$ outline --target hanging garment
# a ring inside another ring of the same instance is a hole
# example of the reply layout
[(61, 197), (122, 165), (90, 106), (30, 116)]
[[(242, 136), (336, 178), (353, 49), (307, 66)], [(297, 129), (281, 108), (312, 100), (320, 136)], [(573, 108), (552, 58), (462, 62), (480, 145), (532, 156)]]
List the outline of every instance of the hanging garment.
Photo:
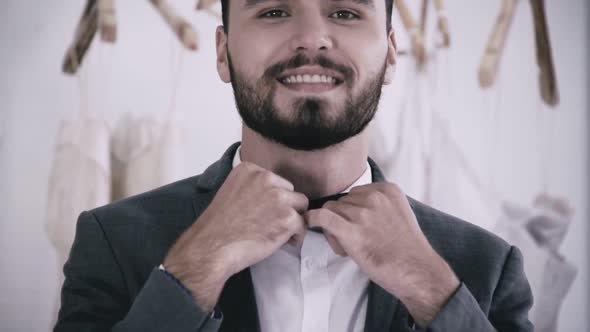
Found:
[(405, 193), (438, 209), (490, 230), (496, 222), (500, 211), (499, 199), (484, 185), (475, 169), (471, 166), (464, 153), (452, 136), (449, 127), (448, 110), (452, 109), (452, 100), (448, 90), (448, 66), (440, 63), (445, 51), (437, 51), (421, 70), (417, 70), (412, 58), (405, 58), (407, 62), (400, 68), (406, 68), (397, 79), (402, 79), (404, 83), (396, 86), (394, 92), (401, 101), (394, 105), (398, 111), (394, 118), (387, 114), (377, 117), (376, 123), (373, 127), (370, 155), (382, 165), (389, 179), (401, 186)]
[(431, 156), (427, 168), (430, 172), (426, 189), (427, 201), (433, 207), (469, 221), (488, 230), (492, 229), (500, 215), (500, 200), (498, 195), (494, 193), (492, 189), (485, 186), (476, 171), (470, 164), (461, 149), (453, 138), (448, 127), (448, 121), (442, 112), (436, 112), (433, 116)]
[(183, 172), (184, 160), (182, 132), (180, 126), (176, 125), (174, 120), (159, 121), (152, 115), (134, 116), (126, 113), (114, 133), (111, 141), (112, 161), (112, 172), (113, 200), (117, 200), (147, 191), (180, 179), (185, 175)]
[(578, 270), (561, 255), (557, 250), (563, 239), (571, 218), (571, 210), (564, 201), (547, 195), (540, 195), (531, 208), (524, 207), (506, 201), (503, 206), (503, 213), (493, 231), (510, 243), (519, 247), (525, 256), (524, 269), (528, 279), (534, 295), (534, 303), (529, 314), (531, 320), (535, 326), (535, 331), (542, 332), (557, 332), (557, 324), (560, 307), (576, 276)]
[(50, 175), (47, 208), (47, 218), (46, 231), (51, 242), (57, 251), (60, 270), (66, 260), (74, 238), (76, 224), (75, 223), (80, 212), (106, 204), (110, 201), (110, 189), (109, 128), (106, 122), (101, 119), (95, 119), (87, 117), (81, 117), (73, 121), (66, 120), (61, 123), (58, 134), (52, 169)]
[(371, 140), (369, 154), (382, 168), (388, 180), (396, 183), (403, 189), (405, 193), (419, 200), (424, 201), (425, 191), (425, 182), (424, 171), (427, 146), (424, 145), (424, 134), (423, 114), (426, 101), (423, 90), (427, 74), (416, 71), (413, 58), (405, 57), (399, 60), (399, 67), (396, 73), (396, 77), (391, 88), (392, 96), (391, 100), (394, 106), (386, 111), (378, 112), (374, 122), (371, 127)]
[[(63, 120), (60, 126), (56, 142), (54, 158), (48, 184), (47, 216), (46, 227), (47, 236), (54, 247), (57, 255), (58, 285), (62, 285), (64, 280), (62, 269), (68, 257), (74, 238), (77, 217), (83, 211), (107, 204), (110, 200), (111, 189), (110, 184), (109, 134), (110, 130), (105, 120), (82, 116), (74, 120)], [(57, 312), (60, 306), (60, 300), (59, 295), (55, 301), (54, 313), (53, 317), (57, 317)]]

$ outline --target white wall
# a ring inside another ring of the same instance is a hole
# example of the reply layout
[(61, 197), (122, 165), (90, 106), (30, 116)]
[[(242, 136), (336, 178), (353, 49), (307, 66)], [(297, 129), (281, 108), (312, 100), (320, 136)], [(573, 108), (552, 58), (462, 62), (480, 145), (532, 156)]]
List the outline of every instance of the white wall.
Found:
[[(0, 264), (3, 268), (0, 278), (0, 331), (47, 331), (52, 320), (54, 299), (57, 294), (56, 257), (44, 232), (47, 184), (55, 138), (60, 118), (77, 116), (80, 108), (80, 91), (86, 85), (90, 113), (105, 117), (114, 125), (119, 114), (126, 111), (164, 114), (169, 108), (174, 79), (171, 70), (181, 62), (182, 72), (178, 76), (177, 109), (185, 119), (190, 152), (186, 175), (197, 174), (218, 157), (231, 142), (238, 140), (240, 124), (233, 102), (231, 87), (218, 81), (214, 64), (214, 30), (217, 23), (212, 17), (192, 12), (194, 0), (178, 0), (173, 2), (195, 25), (200, 33), (201, 49), (196, 53), (181, 52), (171, 33), (146, 1), (118, 1), (119, 39), (115, 47), (94, 42), (80, 79), (64, 76), (60, 70), (63, 55), (83, 6), (82, 1), (67, 0), (59, 1), (3, 0), (0, 5)], [(532, 19), (528, 1), (520, 2), (503, 60), (500, 88), (484, 94), (477, 85), (476, 70), (490, 30), (499, 8), (500, 1), (448, 0), (448, 14), (451, 23), (453, 47), (449, 54), (449, 65), (453, 74), (449, 79), (456, 103), (452, 113), (452, 129), (470, 160), (477, 168), (485, 171), (493, 159), (495, 184), (504, 197), (526, 204), (542, 189), (542, 172), (538, 166), (541, 149), (550, 149), (553, 158), (547, 183), (551, 192), (567, 197), (576, 209), (576, 214), (562, 249), (563, 254), (579, 268), (579, 274), (563, 305), (559, 323), (560, 331), (581, 331), (589, 328), (587, 239), (590, 235), (588, 224), (588, 113), (589, 31), (585, 23), (589, 21), (588, 3), (583, 0), (567, 1), (548, 1), (547, 8), (562, 102), (551, 119), (556, 133), (541, 145), (536, 141), (538, 128), (535, 124), (540, 106), (537, 87)], [(491, 156), (482, 133), (488, 127), (492, 107), (498, 116), (498, 147)], [(386, 90), (380, 113), (392, 112), (391, 92)], [(403, 47), (403, 29), (398, 29)], [(394, 84), (388, 90), (401, 86)]]

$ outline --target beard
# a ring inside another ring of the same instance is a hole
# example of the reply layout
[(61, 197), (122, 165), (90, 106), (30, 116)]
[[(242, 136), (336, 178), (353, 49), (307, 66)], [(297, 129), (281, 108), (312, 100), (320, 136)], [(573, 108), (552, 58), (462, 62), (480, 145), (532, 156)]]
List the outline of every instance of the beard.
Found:
[[(385, 61), (380, 71), (359, 89), (358, 94), (353, 94), (352, 83), (353, 72), (350, 68), (335, 63), (324, 56), (320, 56), (312, 60), (301, 53), (288, 61), (276, 64), (268, 68), (260, 79), (252, 84), (245, 76), (235, 70), (229, 54), (228, 59), (231, 81), (238, 111), (245, 125), (265, 138), (271, 141), (296, 150), (310, 151), (323, 149), (340, 143), (362, 132), (373, 118), (377, 110), (379, 102), (386, 69)], [(293, 110), (292, 115), (282, 119), (274, 101), (278, 84), (277, 77), (285, 70), (313, 64), (342, 73), (344, 80), (343, 84), (347, 91), (347, 96), (340, 110), (336, 110), (330, 115), (328, 110), (330, 106), (325, 99), (317, 97), (306, 97), (298, 98), (292, 103)]]

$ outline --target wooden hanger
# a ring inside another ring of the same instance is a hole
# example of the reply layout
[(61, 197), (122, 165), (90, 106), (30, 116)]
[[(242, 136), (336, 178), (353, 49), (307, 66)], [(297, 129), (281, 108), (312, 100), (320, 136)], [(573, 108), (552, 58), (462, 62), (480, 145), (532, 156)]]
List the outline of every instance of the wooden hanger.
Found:
[[(101, 40), (109, 42), (115, 42), (117, 37), (117, 26), (115, 0), (87, 0), (86, 5), (77, 26), (72, 44), (67, 49), (62, 66), (62, 71), (67, 74), (75, 74), (81, 65), (91, 43), (97, 31), (100, 28)], [(170, 6), (166, 0), (149, 0), (153, 5), (173, 31), (184, 46), (189, 49), (196, 50), (198, 46), (197, 37), (197, 33), (187, 21), (177, 14), (175, 10)]]
[(98, 4), (96, 0), (87, 0), (87, 2), (81, 17), (78, 23), (75, 33), (74, 40), (67, 50), (62, 66), (62, 72), (69, 74), (75, 74), (80, 66), (98, 28)]
[(98, 0), (98, 28), (100, 32), (102, 42), (103, 41), (113, 43), (116, 41), (117, 35), (117, 24), (116, 15), (115, 0)]
[(198, 0), (196, 6), (196, 10), (203, 11), (204, 11), (219, 19), (220, 20), (222, 20), (222, 16), (219, 12), (215, 11), (212, 7), (220, 0)]
[(189, 23), (175, 12), (175, 11), (166, 0), (149, 0), (155, 7), (173, 31), (184, 46), (189, 49), (194, 50), (198, 49), (197, 37), (197, 33)]
[(196, 5), (196, 9), (199, 10), (206, 10), (211, 8), (215, 3), (219, 2), (219, 0), (198, 0)]
[[(530, 0), (531, 7), (533, 12), (535, 31), (536, 57), (540, 71), (539, 78), (540, 93), (544, 102), (551, 106), (556, 106), (559, 102), (559, 96), (550, 40), (548, 31), (546, 14), (544, 4), (544, 0)], [(504, 48), (506, 39), (515, 11), (518, 0), (504, 0), (493, 31), (487, 44), (486, 49), (479, 68), (479, 78), (480, 86), (484, 88), (490, 87), (494, 82), (498, 72), (500, 59)]]
[(420, 31), (424, 37), (425, 34), (426, 24), (428, 16), (428, 10), (429, 0), (422, 0), (421, 4), (421, 8), (420, 25)]
[(513, 18), (518, 0), (503, 0), (501, 10), (496, 20), (495, 26), (489, 38), (484, 55), (481, 61), (479, 69), (479, 78), (480, 86), (484, 88), (490, 87), (494, 83), (498, 70), (500, 60), (504, 49), (505, 43)]
[(552, 56), (552, 50), (549, 35), (544, 0), (530, 0), (532, 10), (534, 19), (537, 65), (538, 64), (540, 70), (539, 77), (539, 82), (541, 97), (549, 106), (556, 106), (559, 102), (559, 95), (558, 86), (555, 73), (555, 69)]
[(442, 37), (442, 46), (446, 48), (450, 46), (450, 40), (449, 23), (445, 11), (443, 0), (434, 0), (435, 7), (437, 14), (437, 28)]
[(418, 65), (421, 66), (425, 63), (426, 55), (423, 35), (420, 30), (415, 20), (405, 2), (405, 0), (395, 0), (394, 3), (400, 15), (403, 24), (410, 37), (412, 45), (412, 50), (413, 54), (416, 58)]

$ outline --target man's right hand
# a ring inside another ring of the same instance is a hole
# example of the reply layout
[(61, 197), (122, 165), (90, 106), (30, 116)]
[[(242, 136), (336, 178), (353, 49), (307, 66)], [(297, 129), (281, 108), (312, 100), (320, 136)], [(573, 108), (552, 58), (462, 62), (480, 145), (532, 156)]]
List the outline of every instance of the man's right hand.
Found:
[(232, 275), (268, 257), (288, 241), (295, 242), (302, 242), (306, 229), (302, 214), (307, 210), (308, 200), (305, 195), (293, 191), (293, 185), (285, 179), (252, 163), (244, 162), (233, 169), (209, 206), (192, 226), (182, 234), (168, 253), (164, 261), (164, 267), (188, 288), (199, 305), (208, 312), (212, 311), (219, 297), (225, 283)]

